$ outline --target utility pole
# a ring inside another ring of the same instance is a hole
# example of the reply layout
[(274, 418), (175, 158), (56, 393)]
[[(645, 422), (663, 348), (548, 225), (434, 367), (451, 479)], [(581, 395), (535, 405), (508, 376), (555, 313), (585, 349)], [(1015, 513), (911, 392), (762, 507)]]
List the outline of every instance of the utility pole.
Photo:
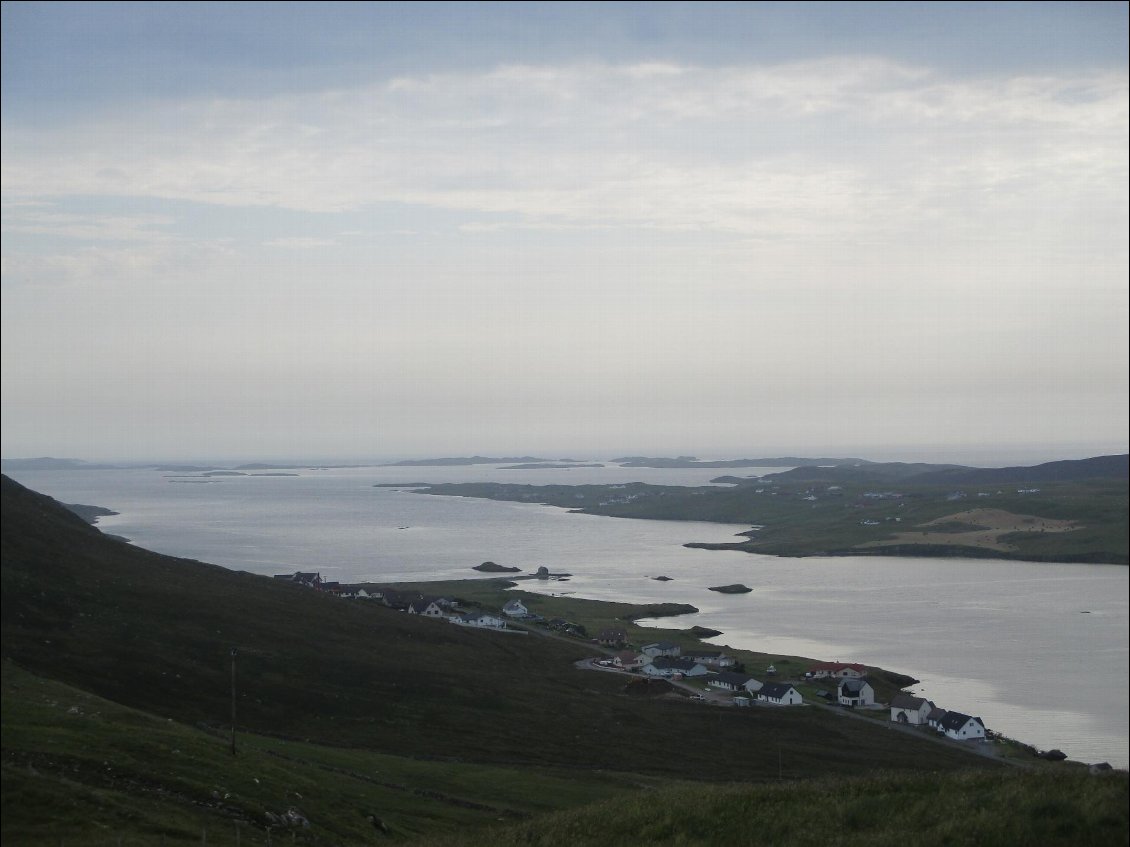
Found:
[(237, 651), (235, 647), (232, 647), (230, 652), (231, 660), (231, 755), (236, 756), (236, 663)]

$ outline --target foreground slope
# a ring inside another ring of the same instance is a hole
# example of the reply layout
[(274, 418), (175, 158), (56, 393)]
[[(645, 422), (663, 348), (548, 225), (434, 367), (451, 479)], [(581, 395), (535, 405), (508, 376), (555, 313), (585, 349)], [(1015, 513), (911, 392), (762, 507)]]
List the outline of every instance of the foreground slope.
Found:
[[(789, 775), (798, 776), (888, 768), (966, 768), (975, 757), (934, 744), (902, 739), (863, 722), (838, 720), (815, 709), (710, 712), (685, 702), (641, 702), (623, 695), (623, 679), (574, 669), (573, 662), (586, 654), (587, 646), (540, 638), (470, 630), (361, 602), (344, 600), (266, 578), (158, 555), (109, 539), (48, 499), (3, 479), (3, 654), (21, 667), (127, 705), (192, 724), (226, 726), (230, 712), (230, 649), (238, 648), (237, 724), (248, 731), (413, 756), (627, 771), (706, 779), (759, 779), (778, 774), (778, 747), (784, 745)], [(680, 744), (674, 752), (663, 738), (702, 738), (704, 719), (709, 725), (708, 743)]]
[(769, 844), (796, 847), (890, 847), (1056, 845), (1125, 845), (1129, 834), (1127, 807), (1128, 785), (1126, 772), (1097, 777), (1082, 773), (1054, 775), (1017, 773), (886, 776), (857, 779), (821, 780), (770, 786), (690, 786), (640, 794), (546, 816), (525, 824), (500, 828), (441, 843), (466, 847), (630, 847), (641, 844), (692, 847), (725, 844)]

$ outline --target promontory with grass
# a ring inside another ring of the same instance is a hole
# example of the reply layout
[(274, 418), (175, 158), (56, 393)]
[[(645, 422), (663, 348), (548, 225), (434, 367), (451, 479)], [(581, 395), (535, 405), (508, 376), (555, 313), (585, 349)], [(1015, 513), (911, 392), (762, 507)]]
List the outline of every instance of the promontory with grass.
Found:
[[(682, 486), (635, 483), (595, 485), (527, 485), (496, 483), (449, 483), (419, 487), (419, 493), (550, 504), (590, 514), (629, 518), (717, 522), (751, 526), (734, 542), (708, 543), (688, 539), (688, 546), (786, 556), (873, 555), (998, 558), (1034, 561), (1127, 564), (1130, 467), (1126, 454), (1019, 467), (978, 468), (950, 465), (864, 462), (860, 460), (825, 460), (751, 478), (726, 477), (710, 486)], [(638, 457), (630, 467), (664, 467), (658, 459), (645, 466)], [(673, 467), (688, 467), (692, 458), (670, 460)]]

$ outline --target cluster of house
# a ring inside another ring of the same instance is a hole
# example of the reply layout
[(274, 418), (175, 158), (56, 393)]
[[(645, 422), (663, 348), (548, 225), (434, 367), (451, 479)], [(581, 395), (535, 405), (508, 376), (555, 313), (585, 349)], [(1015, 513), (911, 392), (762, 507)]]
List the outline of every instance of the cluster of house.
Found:
[[(803, 698), (796, 688), (787, 683), (760, 681), (748, 674), (736, 671), (737, 661), (720, 651), (692, 649), (685, 653), (680, 645), (665, 640), (642, 646), (639, 652), (626, 650), (615, 653), (607, 662), (610, 666), (627, 671), (636, 672), (648, 677), (666, 679), (679, 678), (696, 679), (713, 688), (734, 693), (734, 704), (748, 706), (755, 702), (772, 705), (799, 705)], [(770, 665), (766, 670), (767, 675), (775, 675), (775, 669)], [(606, 634), (602, 632), (599, 640), (605, 643)]]
[[(681, 645), (661, 640), (644, 646), (638, 651), (621, 649), (600, 664), (652, 678), (698, 680), (713, 688), (732, 693), (735, 705), (748, 706), (754, 703), (786, 706), (803, 704), (803, 696), (789, 682), (763, 682), (735, 669), (738, 661), (720, 651), (693, 648), (684, 653)], [(319, 572), (298, 572), (274, 577), (339, 596), (375, 600), (391, 608), (464, 626), (506, 631), (508, 619), (538, 622), (562, 633), (586, 637), (583, 626), (560, 619), (546, 620), (530, 611), (520, 598), (510, 598), (498, 615), (479, 610), (461, 611), (454, 599), (370, 586), (355, 586), (323, 581)], [(939, 708), (932, 701), (900, 692), (889, 703), (891, 721), (906, 725), (929, 727), (954, 740), (984, 739), (988, 733), (981, 718)], [(806, 680), (836, 680), (835, 692), (819, 689), (816, 695), (848, 708), (879, 709), (873, 686), (866, 677), (866, 668), (860, 663), (824, 662), (812, 666), (804, 675)], [(620, 628), (602, 629), (595, 640), (604, 646), (624, 648), (628, 634)], [(771, 664), (764, 672), (773, 677), (777, 670)]]
[[(986, 738), (987, 730), (981, 718), (939, 708), (932, 701), (900, 692), (894, 696), (889, 704), (891, 721), (906, 725), (927, 726), (955, 740), (971, 740)], [(856, 663), (825, 662), (812, 667), (805, 675), (808, 679), (836, 678), (838, 682), (835, 698), (840, 705), (852, 708), (882, 707), (876, 703), (874, 689), (866, 678), (864, 665)]]

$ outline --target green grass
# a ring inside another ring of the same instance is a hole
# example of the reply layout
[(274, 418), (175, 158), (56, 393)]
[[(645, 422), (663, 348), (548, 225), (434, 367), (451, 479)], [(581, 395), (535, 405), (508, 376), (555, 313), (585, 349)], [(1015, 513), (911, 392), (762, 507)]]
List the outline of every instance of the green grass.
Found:
[[(505, 768), (437, 761), (423, 761), (360, 750), (335, 748), (249, 735), (237, 736), (238, 755), (232, 757), (228, 737), (127, 708), (60, 683), (38, 678), (6, 662), (3, 667), (3, 830), (5, 843), (32, 844), (87, 843), (128, 834), (131, 841), (199, 842), (202, 831), (212, 831), (212, 839), (233, 839), (237, 826), (245, 843), (265, 843), (267, 829), (309, 843), (358, 843), (412, 839), (423, 833), (448, 834), (616, 796), (659, 782), (635, 775)], [(271, 820), (268, 815), (283, 816), (290, 808), (300, 812), (311, 826), (294, 828)], [(375, 814), (387, 830), (377, 831), (368, 818)]]
[(1127, 816), (1129, 792), (1126, 773), (1101, 777), (1011, 772), (1004, 774), (880, 776), (863, 779), (817, 780), (758, 786), (690, 786), (632, 795), (525, 823), (442, 842), (450, 845), (505, 847), (615, 847), (619, 845), (669, 845), (766, 844), (817, 847), (833, 844), (845, 847), (911, 847), (931, 845), (966, 845), (1012, 847), (1016, 845), (1124, 845), (1130, 835)]

